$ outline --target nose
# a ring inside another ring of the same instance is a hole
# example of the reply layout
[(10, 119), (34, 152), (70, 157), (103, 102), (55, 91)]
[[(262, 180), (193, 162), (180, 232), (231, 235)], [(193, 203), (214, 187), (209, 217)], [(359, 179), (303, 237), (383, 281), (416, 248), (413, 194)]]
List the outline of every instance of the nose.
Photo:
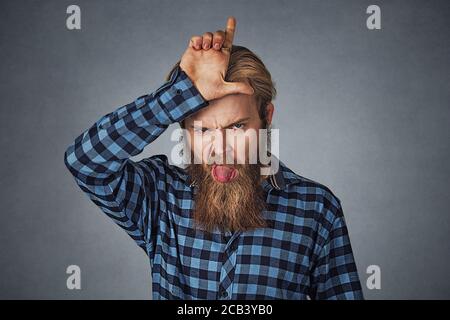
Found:
[(230, 161), (234, 161), (233, 156), (233, 149), (231, 145), (227, 142), (225, 129), (215, 129), (213, 137), (213, 151), (212, 155), (214, 158), (214, 162), (220, 164), (227, 164), (227, 156)]

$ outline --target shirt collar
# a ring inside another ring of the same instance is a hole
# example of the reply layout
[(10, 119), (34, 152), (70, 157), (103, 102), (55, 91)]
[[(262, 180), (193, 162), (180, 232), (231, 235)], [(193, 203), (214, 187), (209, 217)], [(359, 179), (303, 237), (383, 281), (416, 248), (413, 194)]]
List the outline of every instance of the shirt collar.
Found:
[(279, 164), (277, 172), (268, 176), (263, 182), (263, 187), (268, 190), (274, 189), (279, 190), (284, 190), (288, 186), (294, 183), (297, 183), (301, 181), (301, 177), (296, 174), (291, 170), (280, 160), (273, 155), (272, 155), (276, 160)]

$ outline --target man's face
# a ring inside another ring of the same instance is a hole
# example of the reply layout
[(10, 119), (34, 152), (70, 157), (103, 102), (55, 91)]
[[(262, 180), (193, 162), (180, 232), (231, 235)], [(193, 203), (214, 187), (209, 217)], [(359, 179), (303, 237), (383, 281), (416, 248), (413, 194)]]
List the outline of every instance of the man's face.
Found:
[(269, 104), (266, 120), (260, 118), (257, 105), (252, 96), (241, 94), (232, 94), (210, 102), (209, 106), (185, 119), (185, 128), (188, 132), (187, 145), (194, 163), (187, 166), (187, 171), (196, 182), (199, 188), (195, 201), (195, 216), (197, 221), (209, 230), (219, 227), (220, 229), (243, 230), (259, 227), (265, 225), (260, 215), (265, 206), (261, 184), (260, 165), (258, 156), (259, 146), (259, 129), (263, 129), (266, 125), (270, 123), (273, 111), (273, 105)]
[(224, 183), (230, 183), (237, 176), (234, 174), (227, 178), (227, 175), (221, 174), (228, 168), (233, 168), (229, 164), (256, 164), (257, 157), (259, 149), (259, 129), (265, 128), (265, 121), (260, 118), (256, 104), (252, 96), (240, 94), (232, 94), (222, 98), (210, 101), (209, 106), (201, 110), (185, 120), (185, 127), (188, 131), (188, 147), (191, 152), (193, 163), (207, 165), (217, 164), (216, 168), (217, 174), (213, 173), (214, 180)]

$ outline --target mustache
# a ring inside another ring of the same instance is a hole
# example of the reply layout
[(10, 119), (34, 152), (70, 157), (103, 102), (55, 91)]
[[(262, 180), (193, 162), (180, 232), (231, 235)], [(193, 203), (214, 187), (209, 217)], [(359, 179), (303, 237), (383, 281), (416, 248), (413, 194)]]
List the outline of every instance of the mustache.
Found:
[[(239, 174), (237, 179), (226, 184), (218, 184), (224, 187), (231, 185), (242, 183), (242, 179), (253, 180), (256, 185), (257, 181), (261, 178), (260, 173), (261, 164), (221, 164), (221, 166), (225, 166), (232, 169), (236, 170)], [(190, 176), (191, 180), (195, 180), (195, 182), (201, 182), (207, 179), (212, 178), (212, 169), (218, 164), (190, 164), (186, 169)]]

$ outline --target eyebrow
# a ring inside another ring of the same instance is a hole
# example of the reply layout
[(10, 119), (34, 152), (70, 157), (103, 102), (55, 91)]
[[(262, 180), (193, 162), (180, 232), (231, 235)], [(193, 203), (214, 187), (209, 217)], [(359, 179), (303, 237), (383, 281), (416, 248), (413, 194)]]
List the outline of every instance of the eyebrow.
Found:
[[(226, 128), (228, 128), (234, 125), (239, 123), (244, 122), (250, 119), (252, 117), (244, 117), (246, 118), (242, 118), (236, 121), (225, 127)], [(200, 128), (200, 127), (195, 127), (194, 124), (191, 124), (190, 128)], [(202, 126), (201, 129), (207, 129), (209, 128), (203, 127)]]

